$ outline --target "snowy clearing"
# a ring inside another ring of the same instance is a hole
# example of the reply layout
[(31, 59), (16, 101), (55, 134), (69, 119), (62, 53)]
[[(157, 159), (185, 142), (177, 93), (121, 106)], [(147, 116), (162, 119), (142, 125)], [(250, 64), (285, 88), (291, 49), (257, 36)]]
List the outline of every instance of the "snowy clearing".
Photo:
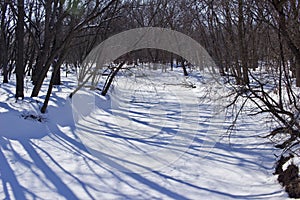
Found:
[[(287, 195), (272, 174), (274, 171), (275, 149), (269, 141), (260, 137), (268, 131), (262, 118), (243, 116), (238, 122), (237, 130), (229, 137), (224, 129), (229, 123), (213, 119), (215, 103), (204, 96), (205, 85), (197, 82), (195, 88), (190, 88), (177, 84), (171, 85), (174, 81), (171, 76), (158, 75), (150, 81), (145, 77), (119, 77), (107, 98), (96, 96), (96, 100), (87, 98), (89, 102), (75, 102), (75, 108), (83, 108), (73, 121), (72, 106), (68, 96), (77, 83), (74, 79), (64, 77), (62, 86), (58, 86), (54, 89), (47, 114), (42, 115), (37, 111), (41, 105), (41, 99), (26, 99), (16, 103), (14, 97), (14, 84), (0, 84), (0, 158), (1, 162), (0, 167), (0, 199), (288, 199)], [(83, 103), (94, 103), (93, 107)]]

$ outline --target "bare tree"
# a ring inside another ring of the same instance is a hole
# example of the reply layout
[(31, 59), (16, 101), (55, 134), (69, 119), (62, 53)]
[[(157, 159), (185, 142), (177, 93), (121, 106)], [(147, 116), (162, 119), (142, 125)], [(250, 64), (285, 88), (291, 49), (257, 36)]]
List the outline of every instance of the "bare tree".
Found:
[(280, 32), (284, 38), (295, 59), (296, 84), (298, 88), (299, 86), (300, 88), (300, 41), (299, 43), (300, 32), (299, 28), (300, 22), (299, 17), (298, 17), (300, 13), (300, 7), (299, 2), (298, 2), (291, 0), (272, 0), (271, 2), (276, 10), (276, 14), (278, 14), (277, 21), (278, 19), (278, 28)]
[(8, 32), (7, 27), (6, 14), (8, 6), (9, 5), (5, 2), (1, 2), (1, 25), (0, 42), (1, 56), (0, 61), (1, 59), (0, 66), (1, 64), (0, 68), (4, 69), (3, 70), (3, 83), (8, 83), (8, 51), (7, 30)]
[(15, 98), (18, 99), (19, 97), (24, 98), (24, 74), (25, 70), (24, 59), (24, 20), (25, 16), (24, 5), (24, 0), (18, 0), (18, 6), (17, 4), (18, 10), (17, 21), (16, 34), (17, 50), (16, 57), (17, 55), (16, 62), (16, 91)]
[[(47, 60), (45, 66), (42, 71), (39, 79), (33, 90), (32, 95), (33, 96), (37, 95), (40, 90), (42, 84), (50, 67), (51, 63), (53, 63), (54, 59), (58, 57), (58, 59), (53, 66), (53, 70), (50, 82), (45, 100), (41, 110), (42, 113), (46, 112), (51, 93), (52, 93), (52, 88), (55, 82), (55, 77), (56, 77), (61, 65), (64, 61), (66, 57), (68, 49), (70, 48), (71, 43), (78, 33), (86, 27), (91, 21), (92, 23), (94, 19), (103, 17), (108, 10), (116, 4), (118, 3), (118, 0), (110, 0), (106, 2), (96, 0), (96, 2), (89, 1), (85, 4), (81, 6), (77, 4), (73, 4), (71, 8), (77, 10), (75, 11), (83, 12), (83, 16), (79, 17), (75, 15), (68, 15), (69, 10), (64, 10), (64, 4), (57, 4), (56, 7), (60, 10), (58, 20), (55, 25), (56, 28), (53, 34), (54, 36), (53, 44), (50, 55)], [(63, 21), (65, 17), (69, 17), (68, 32), (63, 39), (59, 39), (62, 33), (60, 30), (62, 30)], [(88, 7), (87, 11), (84, 10)]]

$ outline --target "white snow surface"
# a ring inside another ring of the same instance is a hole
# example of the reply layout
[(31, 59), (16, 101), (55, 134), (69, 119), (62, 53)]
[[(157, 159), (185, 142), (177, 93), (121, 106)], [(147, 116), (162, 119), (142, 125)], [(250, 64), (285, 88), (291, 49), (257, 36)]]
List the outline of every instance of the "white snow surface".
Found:
[[(48, 87), (44, 85), (38, 99), (29, 98), (32, 86), (27, 82), (25, 90), (27, 97), (22, 101), (15, 102), (14, 95), (15, 87), (14, 83), (0, 84), (0, 199), (170, 199), (288, 199), (287, 195), (279, 184), (273, 174), (276, 151), (269, 140), (261, 138), (268, 130), (264, 123), (264, 118), (242, 115), (237, 124), (236, 131), (229, 136), (225, 129), (230, 125), (229, 121), (212, 120), (214, 101), (205, 98), (200, 101), (190, 101), (188, 94), (194, 93), (193, 98), (201, 99), (207, 86), (191, 79), (197, 88), (182, 87), (185, 85), (167, 84), (174, 81), (169, 77), (160, 75), (159, 71), (152, 82), (167, 83), (153, 86), (142, 81), (143, 75), (133, 81), (134, 77), (118, 77), (108, 96), (104, 98), (96, 94), (94, 111), (74, 121), (71, 100), (67, 97), (76, 85), (75, 78), (63, 78), (63, 85), (55, 87), (46, 114), (40, 114), (39, 110)], [(165, 153), (155, 157), (161, 165), (153, 170), (149, 169), (149, 160), (130, 160), (132, 154), (142, 155), (143, 151), (165, 152), (159, 148), (170, 150), (172, 154)], [(171, 91), (177, 91), (176, 95), (185, 94), (184, 98), (174, 98)], [(105, 155), (100, 157), (89, 148), (96, 148), (98, 154)], [(186, 137), (175, 139), (179, 132)], [(172, 155), (177, 155), (176, 159), (168, 159)], [(32, 116), (37, 116), (42, 120), (32, 119)], [(163, 91), (162, 85), (168, 89)], [(81, 107), (87, 109), (86, 104)], [(87, 140), (92, 139), (91, 144)]]

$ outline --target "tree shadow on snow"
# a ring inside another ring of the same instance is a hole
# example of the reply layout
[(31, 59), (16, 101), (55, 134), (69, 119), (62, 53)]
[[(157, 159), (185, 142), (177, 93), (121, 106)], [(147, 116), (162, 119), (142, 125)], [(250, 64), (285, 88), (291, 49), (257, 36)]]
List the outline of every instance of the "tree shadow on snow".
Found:
[[(105, 197), (106, 192), (110, 195), (122, 199), (152, 199), (166, 197), (172, 199), (190, 199), (187, 193), (186, 189), (193, 191), (198, 190), (198, 195), (203, 192), (211, 194), (212, 197), (217, 196), (236, 199), (263, 199), (274, 195), (277, 196), (281, 194), (281, 191), (268, 192), (245, 195), (233, 194), (229, 192), (223, 192), (213, 188), (201, 186), (193, 181), (177, 176), (173, 176), (165, 171), (155, 171), (144, 168), (149, 172), (145, 175), (137, 173), (126, 166), (116, 162), (116, 158), (97, 150), (92, 150), (88, 151), (75, 133), (75, 129), (70, 102), (54, 94), (52, 99), (55, 105), (50, 105), (48, 114), (51, 121), (47, 121), (48, 132), (38, 135), (34, 135), (26, 137), (18, 137), (7, 134), (0, 134), (0, 171), (2, 184), (2, 190), (0, 190), (0, 194), (3, 193), (5, 199), (36, 199), (44, 197), (42, 192), (47, 191), (51, 194), (56, 193), (58, 197), (62, 197), (66, 199), (78, 199), (78, 190), (83, 191), (86, 199), (99, 199), (99, 195)], [(201, 154), (207, 153), (206, 159), (234, 166), (238, 163), (246, 168), (251, 169), (255, 167), (270, 170), (264, 164), (254, 162), (241, 156), (237, 157), (234, 153), (243, 154), (246, 156), (253, 153), (257, 156), (267, 160), (272, 158), (266, 157), (259, 151), (253, 151), (241, 145), (235, 148), (231, 148), (229, 144), (222, 141), (217, 141), (214, 147), (220, 151), (214, 151), (202, 145), (205, 139), (202, 135), (206, 130), (202, 130), (193, 138), (193, 142), (183, 154), (196, 157)], [(119, 132), (113, 133), (109, 131), (104, 131), (99, 134), (99, 128), (85, 127), (90, 131), (95, 131), (95, 134), (105, 135), (105, 137), (125, 141), (129, 143), (136, 142), (146, 145), (156, 146), (162, 148), (167, 144), (162, 141), (147, 140), (124, 135)], [(117, 186), (113, 186), (107, 191), (107, 181), (103, 176), (107, 176), (116, 181), (118, 185), (129, 187), (133, 194), (127, 194), (125, 190), (119, 190)], [(114, 122), (100, 122), (94, 125), (95, 127), (103, 126), (106, 130), (115, 128)], [(134, 121), (150, 128), (159, 128), (139, 119)], [(166, 126), (162, 131), (174, 134), (179, 130)], [(41, 190), (39, 194), (36, 183), (28, 184), (32, 179), (37, 181)], [(176, 150), (178, 144), (168, 144), (166, 148), (170, 148)], [(53, 154), (53, 148), (57, 148), (58, 155)], [(98, 158), (94, 157), (92, 151), (97, 151)], [(232, 151), (233, 155), (223, 154), (223, 152)], [(170, 166), (171, 170), (177, 171), (176, 167)], [(71, 171), (69, 170), (78, 167), (82, 167), (77, 170)], [(168, 185), (169, 182), (174, 183), (176, 187)], [(84, 173), (90, 177), (93, 181), (86, 178)], [(201, 199), (201, 196), (194, 196), (195, 199)], [(69, 156), (64, 159), (65, 154)], [(183, 191), (180, 187), (186, 188)], [(142, 115), (142, 113), (136, 113), (135, 114)], [(149, 193), (144, 193), (146, 189)], [(162, 181), (156, 182), (157, 179)], [(76, 189), (72, 188), (76, 185)]]
[[(10, 111), (7, 113), (1, 113), (1, 120), (0, 143), (0, 177), (1, 181), (0, 194), (1, 198), (8, 199), (29, 199), (46, 198), (47, 192), (51, 194), (56, 193), (57, 195), (66, 199), (78, 199), (72, 188), (62, 176), (67, 177), (78, 184), (90, 199), (95, 199), (88, 190), (89, 187), (94, 189), (92, 185), (88, 185), (75, 174), (70, 173), (62, 164), (69, 162), (76, 166), (76, 162), (68, 160), (61, 161), (58, 157), (54, 158), (51, 154), (52, 148), (48, 154), (49, 145), (43, 145), (48, 142), (55, 144), (63, 150), (62, 153), (67, 151), (71, 154), (81, 156), (89, 162), (97, 163), (91, 159), (82, 143), (75, 138), (66, 134), (59, 129), (59, 126), (68, 126), (72, 127), (68, 120), (64, 121), (49, 121), (42, 123), (18, 118), (17, 122), (22, 124), (8, 126), (3, 123), (12, 123), (16, 117), (19, 117), (20, 113), (7, 104), (1, 102), (1, 107)], [(60, 115), (67, 113), (59, 113), (59, 109), (64, 107), (65, 100), (57, 98), (57, 102), (62, 102), (56, 108), (52, 110), (54, 115), (56, 111)], [(37, 131), (36, 133), (29, 132), (30, 130)], [(39, 127), (36, 130), (33, 126)], [(42, 191), (46, 191), (44, 195)], [(71, 116), (64, 116), (67, 118)]]

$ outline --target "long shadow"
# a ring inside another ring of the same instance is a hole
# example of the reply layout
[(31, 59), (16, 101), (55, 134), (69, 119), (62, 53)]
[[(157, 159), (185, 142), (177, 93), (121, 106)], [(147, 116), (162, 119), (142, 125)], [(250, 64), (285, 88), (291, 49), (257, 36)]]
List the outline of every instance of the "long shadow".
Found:
[(101, 155), (101, 159), (103, 163), (104, 162), (110, 165), (111, 168), (119, 171), (119, 170), (123, 172), (126, 175), (132, 178), (142, 184), (169, 197), (173, 199), (183, 199), (181, 200), (188, 199), (188, 198), (174, 191), (172, 191), (148, 179), (139, 174), (134, 172), (128, 168), (125, 168), (127, 167), (121, 165), (113, 160), (107, 155), (104, 155), (103, 153), (96, 150), (92, 150), (99, 155)]
[[(90, 150), (97, 154), (98, 154), (101, 161), (107, 164), (111, 167), (112, 172), (114, 168), (117, 171), (123, 171), (123, 174), (130, 177), (135, 180), (144, 185), (162, 194), (167, 196), (172, 199), (190, 199), (182, 194), (178, 193), (177, 192), (166, 188), (150, 180), (138, 173), (133, 172), (133, 171), (121, 164), (114, 161), (116, 159), (121, 162), (125, 160), (120, 159), (122, 158), (111, 157), (111, 155), (104, 154), (96, 150)], [(273, 195), (277, 195), (282, 193), (281, 189), (277, 191), (266, 193), (262, 193), (246, 195), (237, 195), (216, 190), (204, 187), (199, 186), (188, 182), (163, 173), (158, 171), (154, 171), (150, 169), (148, 173), (164, 178), (166, 180), (170, 180), (186, 186), (212, 194), (225, 197), (235, 199), (262, 199), (267, 198)], [(202, 199), (199, 196), (198, 198)], [(138, 166), (141, 167), (143, 166)]]
[[(68, 185), (62, 179), (43, 159), (37, 150), (41, 151), (50, 158), (50, 162), (59, 168), (65, 174), (69, 176), (74, 180), (79, 183), (90, 199), (97, 199), (89, 192), (88, 187), (96, 191), (99, 189), (85, 183), (85, 181), (78, 178), (69, 172), (48, 153), (47, 151), (31, 141), (32, 138), (23, 138), (18, 140), (15, 138), (8, 138), (8, 140), (0, 136), (0, 158), (1, 162), (0, 167), (1, 178), (4, 192), (7, 199), (11, 199), (8, 186), (10, 186), (13, 193), (16, 199), (26, 199), (26, 194), (31, 195), (35, 200), (36, 196), (35, 197), (28, 188), (24, 188), (20, 183), (15, 173), (11, 167), (5, 155), (4, 149), (8, 147), (10, 140), (17, 140), (22, 146), (33, 162), (32, 165), (36, 166), (45, 176), (44, 181), (48, 181), (53, 184), (56, 190), (59, 194), (67, 199), (79, 199)], [(75, 134), (74, 124), (62, 122), (55, 119), (47, 124), (52, 134), (51, 139), (59, 144), (64, 148), (79, 156), (81, 156), (86, 160), (86, 164), (91, 173), (95, 175), (99, 181), (101, 177), (93, 168), (91, 164), (95, 164), (99, 167), (106, 170), (114, 178), (121, 183), (129, 186), (140, 193), (143, 192), (141, 187), (133, 185), (128, 179), (128, 177), (143, 185), (172, 199), (189, 199), (185, 196), (184, 191), (169, 189), (151, 180), (140, 174), (136, 173), (114, 161), (115, 157), (103, 156), (99, 163), (84, 153), (89, 154), (89, 152)], [(276, 191), (272, 193), (248, 195), (236, 195), (207, 188), (196, 185), (160, 172), (152, 171), (152, 174), (163, 178), (167, 180), (171, 180), (185, 186), (204, 191), (214, 194), (230, 198), (251, 199), (257, 199), (280, 193), (282, 191)], [(214, 152), (209, 159), (214, 159), (218, 162), (226, 162), (226, 159), (232, 159), (236, 157)], [(105, 132), (106, 136), (127, 140), (145, 142), (145, 140), (141, 140), (123, 137), (116, 133)], [(66, 101), (54, 94), (53, 99), (57, 106), (57, 110), (61, 107), (66, 106)], [(26, 168), (30, 169), (31, 166), (28, 164), (28, 160), (23, 159), (11, 148), (7, 150), (14, 152), (15, 156)], [(71, 136), (66, 134), (60, 130), (59, 126), (67, 125), (74, 128), (70, 131), (73, 135)], [(215, 147), (228, 152), (228, 146), (217, 143)], [(250, 150), (240, 148), (237, 152), (245, 155), (250, 154)], [(196, 145), (189, 148), (195, 152), (195, 157), (197, 152), (207, 150), (202, 148), (197, 149)], [(255, 165), (262, 167), (258, 164), (246, 159), (241, 159), (242, 162), (251, 165)], [(130, 195), (123, 194), (116, 189), (116, 193), (124, 199), (129, 199)], [(107, 169), (101, 165), (101, 161), (111, 166), (111, 168)], [(203, 140), (195, 138), (194, 143), (202, 144)], [(117, 174), (114, 169), (118, 170), (122, 169), (125, 172)], [(169, 132), (176, 131), (176, 129), (164, 129)], [(156, 142), (149, 141), (148, 145), (155, 145)], [(65, 116), (68, 119), (73, 116)], [(163, 146), (163, 142), (157, 145)], [(258, 152), (256, 156), (262, 156)], [(104, 126), (110, 127), (109, 123)], [(135, 122), (143, 123), (140, 120)], [(57, 112), (56, 114), (66, 114)], [(174, 150), (177, 147), (173, 146)]]
[[(21, 130), (15, 131), (12, 124), (11, 130), (5, 131), (2, 129), (0, 133), (0, 180), (2, 181), (1, 185), (3, 193), (1, 196), (5, 195), (4, 199), (26, 199), (30, 196), (33, 200), (39, 197), (30, 190), (30, 185), (21, 183), (18, 179), (23, 177), (17, 172), (24, 169), (25, 173), (30, 173), (41, 181), (41, 187), (48, 187), (50, 182), (54, 186), (57, 193), (67, 199), (78, 199), (77, 197), (68, 185), (66, 185), (59, 175), (50, 166), (52, 163), (57, 166), (65, 174), (69, 176), (74, 180), (78, 182), (90, 199), (95, 199), (90, 193), (87, 188), (88, 187), (92, 188), (92, 186), (85, 184), (84, 181), (80, 180), (65, 169), (47, 153), (47, 151), (43, 149), (38, 145), (32, 142), (32, 139), (39, 140), (46, 136), (48, 136), (57, 139), (53, 142), (60, 142), (64, 148), (69, 148), (70, 151), (75, 152), (80, 156), (85, 156), (81, 152), (89, 153), (81, 142), (66, 135), (59, 130), (56, 123), (54, 130), (52, 137), (45, 128), (41, 133), (37, 134), (27, 133), (25, 129), (18, 127)], [(12, 111), (16, 116), (20, 115), (19, 111), (7, 103), (0, 102), (0, 106), (5, 109), (8, 109), (10, 113), (0, 113), (5, 120), (6, 116), (11, 116)], [(39, 149), (51, 159), (51, 163), (44, 161), (40, 154), (35, 150)], [(65, 101), (62, 99), (57, 99), (58, 107), (63, 105)], [(12, 162), (7, 156), (13, 156)], [(44, 177), (39, 176), (41, 171), (44, 175)], [(17, 167), (16, 163), (20, 165), (19, 169), (15, 168)], [(19, 149), (15, 151), (14, 146)], [(37, 122), (40, 126), (43, 123)], [(25, 155), (29, 157), (26, 158), (22, 157)], [(29, 100), (25, 99), (25, 103)], [(26, 119), (18, 119), (22, 121)], [(72, 126), (72, 124), (66, 124)], [(96, 164), (96, 161), (92, 162)], [(11, 168), (13, 164), (14, 168)], [(33, 121), (32, 125), (34, 125)]]
[(76, 195), (73, 192), (61, 179), (45, 162), (36, 151), (33, 147), (30, 141), (20, 141), (20, 142), (31, 158), (34, 162), (35, 166), (37, 166), (43, 173), (46, 176), (47, 180), (51, 181), (55, 187), (58, 193), (65, 197), (67, 199), (77, 199)]
[[(266, 150), (267, 151), (273, 150), (272, 146), (268, 148), (264, 146), (269, 142), (263, 142), (262, 138), (260, 143), (254, 142), (256, 143), (236, 143), (232, 146), (229, 142), (219, 141), (213, 147), (221, 151), (212, 151), (209, 149), (201, 148), (201, 144), (204, 142), (200, 139), (196, 137), (194, 139), (194, 143), (190, 146), (190, 150), (198, 151), (201, 149), (202, 152), (206, 152), (208, 154), (207, 159), (213, 160), (224, 163), (233, 165), (229, 160), (235, 159), (238, 160), (246, 166), (256, 166), (262, 169), (267, 170), (271, 170), (273, 166), (266, 166), (261, 163), (253, 161), (247, 158), (247, 154), (248, 155), (254, 156), (265, 162), (274, 162), (273, 154), (265, 154)], [(254, 135), (250, 136), (239, 135), (238, 138), (244, 140), (245, 142), (254, 137), (258, 137), (258, 135)], [(228, 152), (227, 154), (223, 154), (222, 152)], [(233, 154), (239, 154), (240, 156), (236, 156)], [(199, 149), (196, 148), (200, 147)], [(244, 156), (241, 155), (246, 155)]]
[(61, 166), (61, 164), (56, 161), (49, 153), (40, 147), (34, 144), (33, 145), (34, 147), (40, 150), (50, 158), (52, 162), (53, 163), (60, 168), (63, 172), (71, 177), (79, 183), (86, 193), (91, 199), (94, 199), (92, 195), (88, 190), (87, 187), (93, 187), (88, 185), (87, 185), (81, 180), (74, 175), (72, 174)]
[[(27, 199), (25, 198), (25, 194), (27, 190), (22, 186), (20, 184), (13, 170), (7, 160), (4, 154), (0, 148), (0, 158), (1, 162), (0, 167), (0, 171), (2, 183), (3, 188), (5, 196), (5, 199), (11, 199), (10, 194), (9, 193), (9, 188), (7, 187), (10, 187), (14, 195), (14, 196), (12, 199)], [(3, 138), (0, 138), (0, 140), (3, 140)]]
[(193, 188), (205, 191), (219, 195), (224, 196), (235, 199), (255, 199), (267, 197), (271, 195), (280, 194), (281, 192), (282, 191), (277, 191), (269, 193), (256, 194), (252, 195), (235, 195), (228, 193), (215, 190), (202, 187), (195, 185), (179, 179), (177, 179), (173, 177), (162, 173), (157, 171), (154, 171), (152, 172), (166, 179), (174, 181), (184, 185), (186, 185)]
[[(148, 186), (153, 189), (174, 199), (188, 199), (183, 196), (165, 188), (154, 182), (145, 178), (142, 176), (138, 174), (130, 173), (124, 173), (128, 176), (138, 181), (143, 184)], [(88, 152), (84, 146), (82, 144), (66, 135), (59, 130), (57, 126), (56, 127), (52, 126), (50, 130), (55, 130), (55, 137), (60, 138), (61, 142), (65, 142), (70, 143), (77, 148), (81, 148), (80, 149)], [(113, 170), (108, 170), (108, 172), (121, 182), (124, 183), (129, 186), (135, 190), (140, 190), (140, 192), (142, 192), (139, 188), (135, 186), (128, 182), (120, 176), (113, 172)], [(125, 194), (123, 194), (119, 191), (115, 191), (119, 193), (117, 194), (122, 197), (127, 199), (131, 198)], [(90, 170), (97, 176), (96, 172), (95, 171), (94, 172), (92, 167), (90, 167)], [(103, 162), (108, 163), (114, 162), (112, 161), (111, 161), (106, 160)], [(86, 166), (90, 166), (88, 162)], [(97, 178), (101, 179), (101, 176)], [(99, 161), (102, 162), (103, 160)], [(60, 124), (55, 124), (58, 125)]]
[[(184, 185), (197, 189), (212, 193), (218, 195), (231, 198), (246, 199), (255, 199), (267, 197), (273, 195), (279, 194), (283, 191), (277, 191), (266, 193), (257, 194), (249, 195), (236, 195), (207, 188), (198, 186), (173, 177), (156, 172), (157, 175), (166, 179), (172, 180)], [(238, 159), (245, 167), (256, 166), (266, 170), (270, 170), (271, 169), (260, 163), (257, 163), (251, 160), (246, 158), (233, 156), (216, 152), (210, 152), (205, 149), (195, 149), (193, 145), (190, 146), (191, 150), (198, 151), (205, 151), (212, 154), (206, 159), (210, 159), (215, 161), (224, 163), (232, 165), (236, 165), (236, 163), (232, 163), (226, 160), (231, 159)], [(129, 172), (125, 174), (127, 175), (143, 184), (148, 186), (155, 190), (165, 194), (171, 198), (182, 199), (186, 198), (182, 195), (177, 193), (169, 190), (159, 185), (148, 179), (147, 179), (139, 174), (131, 172)], [(231, 148), (229, 143), (227, 145), (217, 142), (215, 148), (225, 151), (233, 152), (246, 155), (255, 155), (261, 157), (261, 156), (268, 160), (272, 160), (268, 157), (264, 157), (263, 153), (252, 151), (251, 147), (247, 143), (248, 147), (244, 147), (238, 143), (238, 148)], [(130, 170), (115, 162), (106, 155), (101, 157), (103, 162), (109, 163), (112, 168), (123, 169), (126, 171)], [(128, 140), (132, 140), (140, 142), (146, 142), (142, 140), (140, 141), (134, 138), (124, 137), (117, 133), (112, 133), (106, 132), (102, 134), (104, 134), (108, 137), (118, 138)], [(196, 137), (194, 142), (202, 144), (204, 141)], [(152, 126), (141, 121), (136, 120), (137, 123), (141, 123)], [(102, 124), (106, 127), (110, 127), (110, 125), (106, 123)]]

